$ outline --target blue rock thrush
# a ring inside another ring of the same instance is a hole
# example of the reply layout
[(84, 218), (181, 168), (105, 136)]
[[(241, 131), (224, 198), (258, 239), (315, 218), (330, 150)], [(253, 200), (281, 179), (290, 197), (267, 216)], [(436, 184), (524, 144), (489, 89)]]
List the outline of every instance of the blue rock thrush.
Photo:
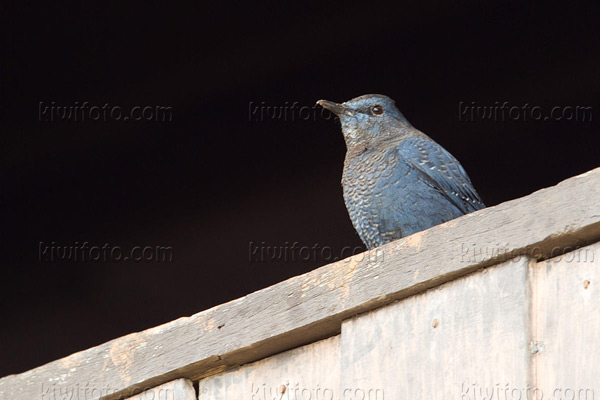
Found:
[(352, 223), (367, 248), (371, 249), (394, 240), (429, 228), (485, 207), (462, 166), (452, 155), (426, 135), (413, 127), (397, 109), (392, 99), (382, 95), (371, 94), (358, 97), (341, 104), (321, 99), (316, 103), (331, 111), (339, 117), (347, 149), (342, 180), (344, 198)]

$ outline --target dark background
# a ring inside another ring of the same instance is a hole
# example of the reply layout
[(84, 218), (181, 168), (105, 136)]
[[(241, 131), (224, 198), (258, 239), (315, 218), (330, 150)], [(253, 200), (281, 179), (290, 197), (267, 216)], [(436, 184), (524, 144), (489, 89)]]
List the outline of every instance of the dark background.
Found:
[[(156, 2), (110, 5), (85, 3), (39, 4), (26, 1), (2, 4), (1, 103), (1, 205), (2, 215), (0, 376), (21, 372), (108, 340), (195, 313), (328, 263), (322, 256), (303, 261), (250, 261), (249, 243), (272, 245), (329, 246), (337, 255), (344, 246), (362, 246), (347, 217), (340, 184), (345, 147), (338, 123), (332, 119), (250, 121), (249, 102), (281, 106), (288, 102), (310, 107), (320, 98), (342, 101), (367, 93), (389, 94), (411, 123), (445, 147), (460, 160), (488, 206), (522, 196), (599, 166), (600, 63), (598, 13), (592, 6), (496, 0), (445, 2), (349, 3), (249, 4), (240, 8), (227, 4), (177, 6)], [(174, 262), (40, 262), (39, 242), (61, 246), (87, 242), (99, 246), (172, 246)], [(173, 122), (132, 121), (40, 122), (38, 104), (71, 105), (86, 101), (99, 107), (107, 103), (124, 107), (158, 105), (174, 107)], [(548, 112), (554, 106), (592, 106), (593, 122), (555, 121), (459, 121), (458, 103), (536, 105)]]

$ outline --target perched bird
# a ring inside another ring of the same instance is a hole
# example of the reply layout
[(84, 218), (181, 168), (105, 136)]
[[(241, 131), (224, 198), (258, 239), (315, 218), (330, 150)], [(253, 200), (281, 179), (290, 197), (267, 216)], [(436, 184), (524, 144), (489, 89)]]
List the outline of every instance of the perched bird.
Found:
[(426, 135), (412, 126), (395, 106), (393, 100), (384, 95), (371, 94), (358, 97), (341, 104), (319, 99), (318, 104), (334, 113), (339, 117), (347, 149), (344, 165), (342, 183), (345, 203), (354, 227), (367, 248), (371, 249), (397, 239), (445, 222), (485, 207), (462, 166), (452, 155)]

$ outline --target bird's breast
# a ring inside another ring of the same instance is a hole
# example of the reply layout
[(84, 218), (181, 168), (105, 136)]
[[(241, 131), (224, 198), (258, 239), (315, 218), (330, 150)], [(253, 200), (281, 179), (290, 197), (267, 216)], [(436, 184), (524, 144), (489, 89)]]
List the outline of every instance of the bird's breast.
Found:
[(394, 173), (397, 166), (397, 160), (394, 154), (389, 151), (366, 151), (356, 154), (349, 153), (345, 159), (342, 180), (342, 185), (344, 190), (354, 194), (367, 193), (379, 184), (383, 180), (388, 179)]
[(385, 195), (383, 190), (397, 166), (396, 160), (392, 153), (384, 151), (367, 151), (356, 154), (349, 153), (345, 159), (342, 180), (342, 184), (345, 202), (351, 218), (356, 227), (362, 221), (372, 220), (373, 216), (380, 213), (381, 196)]

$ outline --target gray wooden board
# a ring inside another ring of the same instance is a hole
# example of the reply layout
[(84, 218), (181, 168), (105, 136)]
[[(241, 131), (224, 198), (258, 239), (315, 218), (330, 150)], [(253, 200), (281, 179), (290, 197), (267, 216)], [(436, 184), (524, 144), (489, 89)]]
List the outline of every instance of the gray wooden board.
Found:
[(520, 254), (547, 257), (565, 247), (589, 244), (600, 239), (600, 168), (524, 197), (482, 210), (399, 240), (371, 251), (323, 267), (189, 317), (182, 318), (164, 325), (122, 337), (20, 374), (0, 379), (0, 399), (29, 400), (41, 399), (43, 385), (66, 388), (82, 385), (110, 388), (110, 394), (90, 398), (114, 399), (126, 397), (177, 378), (197, 379), (243, 363), (250, 362), (339, 333), (341, 322), (345, 319), (452, 280), (484, 266), (489, 266)]
[(537, 264), (533, 271), (535, 277), (533, 287), (536, 310), (534, 321), (534, 339), (537, 344), (534, 359), (535, 386), (543, 392), (544, 398), (589, 400), (600, 399), (600, 244), (595, 244)]
[(472, 274), (382, 308), (345, 321), (342, 328), (342, 387), (355, 398), (374, 400), (395, 399), (485, 399), (496, 398), (495, 389), (508, 382), (512, 387), (525, 389), (528, 385), (529, 343), (529, 309), (527, 277), (528, 261), (525, 256)]
[(184, 379), (178, 379), (145, 391), (126, 400), (196, 400), (196, 394), (191, 381)]
[(339, 398), (340, 366), (339, 334), (338, 335), (248, 364), (231, 371), (224, 372), (202, 379), (199, 383), (199, 400), (239, 400), (243, 399), (262, 400), (298, 400)]

